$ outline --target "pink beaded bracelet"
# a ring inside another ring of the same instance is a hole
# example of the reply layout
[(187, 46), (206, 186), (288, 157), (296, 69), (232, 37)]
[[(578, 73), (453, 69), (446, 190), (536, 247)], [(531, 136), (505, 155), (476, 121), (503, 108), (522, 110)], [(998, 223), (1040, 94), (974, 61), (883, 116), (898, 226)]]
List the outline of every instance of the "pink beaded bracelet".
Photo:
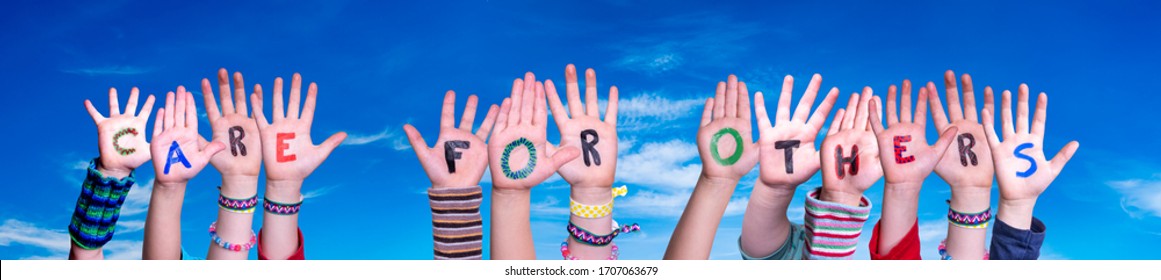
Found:
[[(578, 258), (572, 255), (568, 247), (568, 242), (566, 241), (561, 243), (561, 249), (562, 257), (566, 260), (579, 260)], [(613, 243), (611, 246), (611, 254), (608, 260), (617, 260), (619, 257), (619, 247)]]
[(217, 245), (227, 250), (238, 252), (247, 251), (254, 247), (257, 241), (257, 237), (255, 232), (251, 229), (251, 236), (249, 242), (245, 244), (240, 244), (227, 242), (222, 239), (217, 233), (216, 226), (216, 221), (210, 225), (209, 229), (209, 233), (213, 242)]

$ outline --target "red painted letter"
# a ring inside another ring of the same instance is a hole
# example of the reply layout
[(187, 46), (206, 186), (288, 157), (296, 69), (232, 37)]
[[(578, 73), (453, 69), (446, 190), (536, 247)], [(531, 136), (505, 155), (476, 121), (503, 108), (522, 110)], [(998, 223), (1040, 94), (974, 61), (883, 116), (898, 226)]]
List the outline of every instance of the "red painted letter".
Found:
[(906, 146), (903, 146), (902, 143), (909, 142), (911, 141), (911, 135), (907, 135), (903, 136), (895, 136), (893, 140), (893, 145), (895, 157), (896, 164), (903, 164), (912, 162), (914, 160), (914, 156), (908, 156), (904, 157), (903, 153), (907, 151)]
[(285, 150), (289, 148), (289, 146), (286, 142), (287, 140), (291, 140), (295, 138), (295, 133), (278, 133), (276, 136), (277, 143), (276, 148), (276, 158), (277, 162), (287, 162), (296, 160), (296, 156), (292, 154), (290, 155), (284, 155)]

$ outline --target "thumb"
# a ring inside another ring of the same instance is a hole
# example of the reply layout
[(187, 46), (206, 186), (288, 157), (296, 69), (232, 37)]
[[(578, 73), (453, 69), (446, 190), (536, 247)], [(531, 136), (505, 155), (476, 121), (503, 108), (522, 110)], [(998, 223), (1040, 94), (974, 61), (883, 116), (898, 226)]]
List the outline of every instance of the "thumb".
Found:
[[(215, 155), (219, 152), (223, 151), (227, 146), (224, 142), (215, 141), (214, 142), (210, 142), (203, 147), (201, 152), (203, 156), (207, 160)], [(199, 139), (199, 142), (206, 141), (203, 139)]]
[(318, 152), (321, 153), (323, 159), (325, 160), (333, 150), (339, 146), (345, 139), (348, 135), (344, 132), (339, 132), (334, 134), (324, 141), (324, 142), (317, 146)]
[(941, 158), (945, 153), (948, 148), (949, 148), (953, 138), (957, 135), (958, 128), (953, 126), (946, 129), (942, 134), (941, 132), (940, 137), (933, 147), (934, 150), (937, 151)]
[(563, 147), (554, 152), (551, 157), (552, 165), (554, 166), (554, 170), (559, 170), (560, 167), (577, 158), (580, 154), (580, 150), (575, 147)]

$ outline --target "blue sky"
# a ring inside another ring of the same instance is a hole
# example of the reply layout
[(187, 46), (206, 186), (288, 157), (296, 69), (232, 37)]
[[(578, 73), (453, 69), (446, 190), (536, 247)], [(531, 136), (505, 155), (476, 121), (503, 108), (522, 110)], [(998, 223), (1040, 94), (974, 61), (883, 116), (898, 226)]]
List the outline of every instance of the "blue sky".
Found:
[[(232, 1), (103, 1), (96, 3), (15, 0), (0, 10), (0, 77), (7, 101), (0, 112), (6, 150), (0, 174), (12, 180), (0, 205), (0, 259), (65, 258), (69, 244), (66, 229), (88, 159), (97, 156), (95, 128), (81, 104), (85, 98), (106, 105), (106, 88), (140, 87), (144, 93), (161, 95), (181, 84), (192, 88), (221, 67), (245, 73), (246, 81), (270, 86), (275, 76), (289, 77), (294, 71), (319, 84), (319, 102), (313, 132), (316, 140), (341, 130), (352, 134), (307, 181), (303, 190), (308, 196), (300, 218), (309, 259), (431, 259), (430, 213), (424, 191), (430, 185), (401, 131), (402, 124), (411, 123), (431, 140), (437, 135), (440, 100), (446, 90), (479, 95), (481, 104), (499, 103), (508, 93), (512, 80), (531, 70), (540, 78), (562, 80), (566, 63), (597, 70), (602, 96), (610, 84), (621, 88), (620, 148), (617, 183), (631, 186), (630, 195), (618, 201), (615, 216), (621, 223), (641, 223), (644, 232), (619, 238), (623, 259), (660, 259), (701, 167), (693, 140), (703, 99), (712, 96), (715, 83), (734, 72), (754, 90), (777, 92), (783, 75), (798, 77), (795, 102), (811, 73), (822, 73), (824, 87), (837, 87), (846, 95), (868, 84), (880, 93), (907, 77), (916, 82), (941, 81), (943, 70), (971, 73), (977, 85), (1014, 90), (1022, 81), (1051, 96), (1045, 150), (1052, 154), (1071, 139), (1083, 143), (1080, 150), (1038, 203), (1035, 214), (1049, 225), (1042, 258), (1087, 259), (1159, 259), (1161, 246), (1161, 161), (1154, 150), (1161, 133), (1154, 113), (1161, 100), (1154, 92), (1161, 60), (1158, 4), (1149, 1), (1003, 3), (902, 3), (892, 6), (869, 3), (703, 3), (680, 1), (586, 1), (582, 3), (491, 1), (329, 1), (314, 3), (255, 3)], [(539, 258), (559, 259), (559, 242), (566, 237), (568, 185), (557, 176), (533, 190), (532, 227)], [(205, 229), (216, 217), (214, 200), (220, 175), (209, 167), (189, 184), (183, 215), (183, 245), (193, 255), (204, 255), (209, 245)], [(136, 171), (141, 184), (131, 192), (114, 241), (105, 248), (110, 258), (138, 258), (153, 169), (147, 164)], [(933, 173), (922, 191), (919, 213), (924, 258), (935, 259), (935, 245), (945, 234), (947, 186)], [(737, 189), (716, 236), (712, 259), (740, 259), (736, 242), (754, 177), (752, 172)], [(803, 185), (791, 207), (791, 218), (801, 222)], [(881, 181), (866, 193), (877, 205), (881, 200)], [(856, 255), (867, 259), (865, 235)], [(560, 139), (554, 124), (549, 126), (549, 140)], [(386, 203), (390, 213), (369, 211)], [(210, 137), (209, 125), (202, 125), (202, 135)], [(867, 229), (879, 216), (877, 206)]]

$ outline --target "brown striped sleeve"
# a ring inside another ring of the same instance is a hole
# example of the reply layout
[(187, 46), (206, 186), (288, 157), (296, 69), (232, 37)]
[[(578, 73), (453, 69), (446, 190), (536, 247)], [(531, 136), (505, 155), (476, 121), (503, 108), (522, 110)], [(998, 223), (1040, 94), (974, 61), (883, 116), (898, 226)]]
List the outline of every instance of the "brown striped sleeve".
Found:
[(432, 212), (432, 216), (434, 251), (434, 260), (477, 260), (482, 258), (482, 222), (479, 209), (482, 199), (482, 188), (478, 186), (459, 188), (428, 188), (428, 194)]

